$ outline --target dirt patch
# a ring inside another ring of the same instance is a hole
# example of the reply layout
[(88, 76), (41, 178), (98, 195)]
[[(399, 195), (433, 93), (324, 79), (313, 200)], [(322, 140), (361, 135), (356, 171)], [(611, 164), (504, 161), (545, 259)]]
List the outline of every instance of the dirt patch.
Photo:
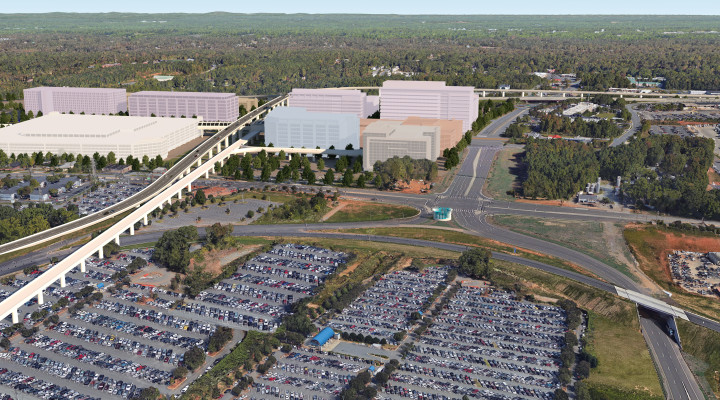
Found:
[(621, 229), (615, 224), (611, 222), (603, 222), (603, 232), (604, 240), (608, 245), (607, 250), (609, 255), (621, 263), (627, 265), (631, 273), (638, 278), (642, 286), (654, 293), (660, 293), (663, 289), (644, 273), (635, 259), (628, 251), (627, 244), (624, 240)]
[(320, 220), (322, 223), (331, 217), (336, 213), (342, 209), (348, 206), (348, 202), (343, 200), (339, 200), (338, 205), (333, 208), (323, 216)]
[(521, 198), (516, 199), (516, 201), (519, 202), (535, 204), (546, 205), (567, 207), (580, 208), (587, 208), (594, 209), (598, 207), (593, 207), (583, 206), (572, 202), (567, 200), (536, 200)]
[(174, 390), (181, 386), (187, 379), (187, 377), (177, 380), (172, 384), (168, 386), (169, 391), (170, 390)]
[(711, 166), (708, 170), (707, 175), (708, 175), (709, 183), (707, 189), (708, 191), (713, 189), (713, 185), (720, 185), (720, 174), (716, 173), (712, 167)]
[(202, 265), (204, 271), (216, 275), (221, 274), (223, 266), (228, 264), (236, 259), (248, 254), (257, 249), (260, 248), (260, 245), (254, 245), (241, 249), (243, 250), (236, 249), (214, 250), (207, 252), (203, 252), (202, 256), (194, 257), (190, 260), (189, 270), (195, 269), (197, 265)]
[[(643, 260), (638, 260), (647, 267), (656, 268), (659, 266), (663, 269), (657, 272), (665, 278), (667, 282), (672, 282), (672, 278), (668, 260), (668, 254), (676, 250), (683, 250), (703, 253), (717, 250), (720, 246), (720, 238), (716, 237), (706, 237), (692, 236), (677, 232), (670, 232), (661, 230), (657, 230), (651, 235), (646, 235), (644, 239), (646, 244), (657, 251), (653, 252), (655, 259), (643, 263)], [(640, 249), (634, 249), (634, 254), (637, 256), (641, 254)], [(629, 225), (628, 228), (633, 228), (633, 225)]]
[(411, 180), (409, 183), (404, 181), (398, 182), (396, 185), (397, 191), (404, 193), (418, 194), (425, 193), (429, 192), (431, 182), (419, 180)]
[(359, 266), (360, 262), (359, 261), (354, 263), (349, 266), (339, 274), (340, 277), (344, 276), (349, 275)]

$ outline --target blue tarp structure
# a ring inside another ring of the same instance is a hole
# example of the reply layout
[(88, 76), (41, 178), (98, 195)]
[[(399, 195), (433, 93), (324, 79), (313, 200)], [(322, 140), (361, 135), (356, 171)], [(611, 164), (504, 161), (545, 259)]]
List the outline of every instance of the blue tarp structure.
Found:
[(327, 341), (335, 335), (335, 333), (331, 328), (327, 327), (326, 327), (312, 339), (311, 338), (310, 344), (314, 346), (320, 346), (324, 345)]

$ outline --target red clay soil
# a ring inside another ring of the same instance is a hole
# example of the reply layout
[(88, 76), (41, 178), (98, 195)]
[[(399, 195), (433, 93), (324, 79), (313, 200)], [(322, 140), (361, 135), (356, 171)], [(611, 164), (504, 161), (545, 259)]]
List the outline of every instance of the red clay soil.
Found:
[(408, 193), (417, 194), (424, 193), (430, 190), (430, 182), (426, 181), (411, 180), (410, 183), (404, 182), (398, 182), (396, 185), (400, 192), (404, 193)]
[(676, 250), (680, 250), (704, 253), (720, 249), (720, 237), (714, 237), (691, 236), (676, 232), (657, 231), (658, 236), (645, 238), (645, 242), (654, 249), (659, 250), (655, 254), (657, 265), (661, 265), (663, 269), (662, 273), (668, 282), (672, 282), (669, 263), (667, 255)]

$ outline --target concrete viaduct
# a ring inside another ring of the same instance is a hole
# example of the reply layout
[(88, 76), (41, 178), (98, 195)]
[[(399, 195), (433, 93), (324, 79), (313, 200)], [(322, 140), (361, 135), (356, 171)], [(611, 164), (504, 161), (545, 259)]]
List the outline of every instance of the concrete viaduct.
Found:
[[(246, 142), (239, 137), (239, 130), (260, 118), (264, 112), (287, 104), (287, 95), (272, 101), (256, 112), (240, 119), (210, 139), (206, 143), (210, 142), (213, 146), (205, 146), (202, 151), (198, 149), (186, 156), (192, 160), (191, 165), (172, 176), (172, 184), (155, 194), (151, 193), (145, 204), (137, 205), (135, 210), (43, 273), (38, 277), (0, 302), (0, 321), (10, 315), (13, 323), (19, 323), (17, 308), (36, 296), (39, 304), (44, 304), (43, 291), (58, 280), (61, 287), (65, 287), (65, 278), (67, 273), (78, 266), (83, 273), (86, 269), (85, 260), (96, 253), (99, 258), (103, 258), (103, 246), (112, 241), (119, 244), (120, 235), (126, 232), (133, 236), (136, 223), (148, 224), (148, 215), (156, 209), (163, 207), (165, 203), (171, 203), (173, 198), (182, 199), (183, 191), (192, 189), (191, 183), (202, 176), (208, 177), (210, 171), (214, 169), (216, 162), (222, 164)], [(62, 231), (57, 235), (65, 235), (68, 231)]]

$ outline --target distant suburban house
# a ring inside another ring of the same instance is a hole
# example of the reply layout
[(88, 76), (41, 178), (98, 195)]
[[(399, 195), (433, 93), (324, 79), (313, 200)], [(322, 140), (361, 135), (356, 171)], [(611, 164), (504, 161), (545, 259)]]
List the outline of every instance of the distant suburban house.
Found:
[(123, 174), (131, 171), (133, 166), (127, 165), (116, 164), (112, 164), (107, 166), (101, 170), (106, 173), (121, 174)]

